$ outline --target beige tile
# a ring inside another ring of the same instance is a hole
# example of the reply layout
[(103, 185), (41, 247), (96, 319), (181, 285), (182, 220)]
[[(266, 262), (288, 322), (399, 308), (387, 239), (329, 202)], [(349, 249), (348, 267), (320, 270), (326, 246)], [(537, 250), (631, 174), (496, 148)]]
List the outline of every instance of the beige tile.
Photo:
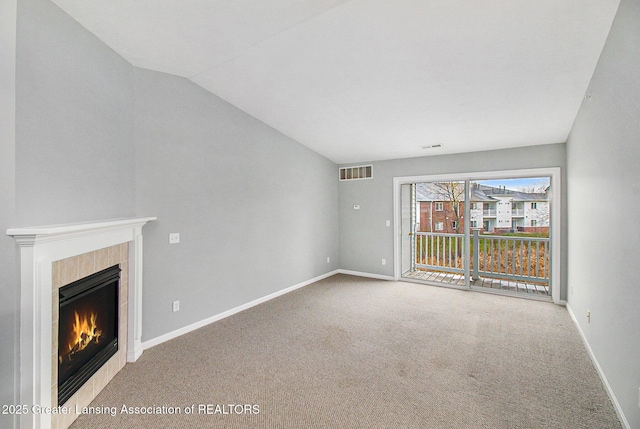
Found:
[(110, 266), (117, 265), (120, 261), (120, 249), (119, 245), (115, 245), (108, 248), (109, 267)]
[(94, 390), (93, 377), (92, 377), (76, 392), (77, 398), (78, 407), (82, 408), (87, 406), (91, 403), (94, 398), (94, 393), (93, 395)]
[(56, 321), (52, 323), (52, 332), (51, 330), (52, 336), (52, 346), (51, 353), (56, 353), (56, 355), (59, 348), (58, 341), (58, 336), (59, 330), (58, 325), (59, 323), (56, 319)]
[(112, 265), (109, 264), (109, 254), (108, 249), (104, 248), (106, 249), (102, 249), (95, 251), (95, 265), (96, 271), (100, 271), (105, 269)]
[(52, 322), (57, 322), (59, 319), (59, 292), (58, 288), (57, 288), (53, 290), (52, 295)]
[(83, 278), (87, 276), (96, 272), (95, 267), (95, 252), (89, 252), (79, 256), (79, 278)]
[(128, 306), (126, 302), (124, 304), (124, 310), (121, 306), (120, 314), (119, 325), (122, 326), (126, 326), (128, 323)]
[(128, 261), (129, 257), (129, 242), (125, 242), (120, 244), (120, 262), (123, 262)]
[(81, 414), (76, 413), (74, 407), (74, 409), (71, 413), (66, 416), (66, 419), (68, 423), (65, 428), (66, 429), (68, 429), (75, 421), (79, 416)]
[(62, 414), (58, 415), (59, 419), (58, 420), (58, 429), (65, 429), (69, 427), (73, 423), (77, 417), (77, 415), (75, 412), (77, 401), (78, 395), (76, 391), (76, 394), (72, 395), (63, 406), (71, 410), (71, 414)]
[(66, 285), (74, 281), (79, 279), (79, 257), (72, 257), (65, 259), (61, 260), (60, 269), (60, 282), (61, 286)]
[(55, 260), (52, 264), (52, 287), (55, 291), (56, 290), (61, 286), (60, 279), (60, 262)]
[(109, 380), (109, 374), (107, 366), (103, 365), (94, 375), (94, 396), (97, 396), (102, 389), (108, 384)]
[(119, 322), (120, 326), (127, 323), (128, 308), (128, 304), (126, 303), (122, 303), (124, 304), (120, 305)]
[[(58, 376), (58, 353), (56, 352), (51, 355), (52, 371), (52, 385), (56, 386), (56, 390), (57, 388)], [(55, 398), (57, 403), (57, 393)]]
[(127, 283), (128, 285), (129, 279), (129, 266), (128, 262), (125, 261), (120, 263), (120, 267), (121, 271), (120, 276), (120, 280), (121, 284), (123, 283)]
[(120, 327), (119, 332), (118, 342), (119, 348), (119, 352), (122, 350), (126, 349), (127, 339), (127, 329), (128, 329), (127, 325), (125, 325)]
[(118, 355), (114, 355), (108, 362), (107, 364), (109, 373), (109, 380), (110, 380), (118, 373), (120, 369), (119, 364), (119, 357)]
[(126, 364), (127, 360), (127, 344), (125, 340), (118, 353), (119, 353), (120, 357), (120, 369), (124, 368)]
[(51, 397), (52, 407), (57, 407), (58, 405), (58, 385), (59, 384), (55, 383), (52, 385), (51, 392)]
[(120, 305), (121, 305), (128, 302), (128, 282), (125, 278), (124, 281), (121, 277), (120, 284), (120, 292), (119, 290), (120, 296)]

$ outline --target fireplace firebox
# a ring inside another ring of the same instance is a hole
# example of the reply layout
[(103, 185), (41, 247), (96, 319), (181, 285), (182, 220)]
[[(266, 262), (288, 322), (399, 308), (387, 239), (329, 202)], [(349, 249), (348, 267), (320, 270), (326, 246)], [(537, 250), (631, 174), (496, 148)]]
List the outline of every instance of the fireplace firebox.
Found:
[(103, 365), (118, 351), (118, 313), (120, 268), (116, 265), (69, 284), (59, 289), (58, 374), (58, 404), (62, 405)]

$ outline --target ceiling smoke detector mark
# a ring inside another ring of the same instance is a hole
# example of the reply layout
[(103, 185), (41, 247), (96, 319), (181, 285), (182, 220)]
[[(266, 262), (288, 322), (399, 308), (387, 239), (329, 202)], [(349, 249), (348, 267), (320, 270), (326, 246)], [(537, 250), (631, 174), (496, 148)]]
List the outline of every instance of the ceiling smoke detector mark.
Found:
[(438, 148), (442, 147), (442, 144), (436, 144), (432, 145), (426, 145), (419, 147), (422, 149), (429, 149)]

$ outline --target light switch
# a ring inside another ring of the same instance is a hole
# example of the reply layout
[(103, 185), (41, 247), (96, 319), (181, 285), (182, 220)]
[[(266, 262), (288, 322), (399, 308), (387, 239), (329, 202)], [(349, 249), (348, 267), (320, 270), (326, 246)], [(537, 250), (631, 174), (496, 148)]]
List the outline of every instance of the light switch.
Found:
[(180, 242), (180, 234), (178, 233), (170, 233), (169, 236), (169, 244), (176, 244)]

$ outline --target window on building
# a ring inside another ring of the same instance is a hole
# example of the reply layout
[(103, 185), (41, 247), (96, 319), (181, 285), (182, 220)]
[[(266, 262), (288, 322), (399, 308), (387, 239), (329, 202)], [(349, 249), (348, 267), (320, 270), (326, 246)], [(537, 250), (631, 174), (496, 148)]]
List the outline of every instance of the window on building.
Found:
[(471, 209), (476, 210), (481, 209), (482, 207), (482, 203), (472, 203), (471, 205)]
[(438, 231), (442, 231), (443, 229), (443, 222), (435, 222), (435, 230)]
[(435, 205), (435, 210), (438, 211), (443, 211), (443, 202), (436, 202)]
[(470, 221), (470, 227), (473, 228), (477, 228), (478, 226), (478, 222), (474, 220)]
[(532, 227), (536, 227), (537, 225), (537, 220), (531, 220), (531, 225)]
[(531, 209), (537, 209), (537, 202), (532, 202), (531, 205)]
[(458, 222), (456, 221), (452, 221), (452, 227), (454, 230), (457, 229), (458, 225)]

